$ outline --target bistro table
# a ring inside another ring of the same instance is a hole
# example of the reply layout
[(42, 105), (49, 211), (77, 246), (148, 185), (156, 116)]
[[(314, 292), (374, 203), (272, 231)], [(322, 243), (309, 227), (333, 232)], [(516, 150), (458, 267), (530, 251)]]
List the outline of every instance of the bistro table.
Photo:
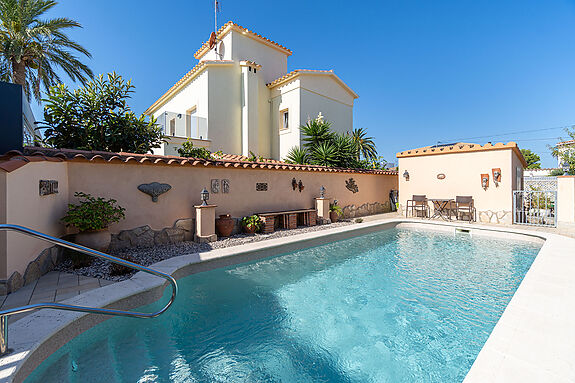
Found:
[(451, 220), (451, 215), (450, 211), (451, 203), (455, 199), (429, 199), (432, 201), (434, 208), (434, 212), (430, 219), (438, 217), (444, 220)]

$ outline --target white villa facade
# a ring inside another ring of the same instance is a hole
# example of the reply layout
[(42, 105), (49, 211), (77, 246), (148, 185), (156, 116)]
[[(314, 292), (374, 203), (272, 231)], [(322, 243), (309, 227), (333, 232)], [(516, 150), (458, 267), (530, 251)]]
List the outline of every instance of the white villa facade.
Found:
[(251, 152), (264, 158), (283, 159), (292, 147), (301, 145), (300, 126), (322, 114), (336, 132), (352, 131), (354, 100), (359, 96), (330, 70), (295, 70), (287, 73), (287, 59), (293, 53), (283, 46), (230, 21), (218, 30), (216, 43), (210, 48), (209, 42), (204, 43), (194, 56), (200, 62), (144, 112), (148, 115), (153, 115), (164, 128), (169, 140), (154, 154), (177, 155), (177, 150), (186, 139), (191, 138), (195, 146), (205, 147), (212, 151), (248, 156)]
[[(556, 147), (559, 153), (571, 152), (575, 152), (575, 140), (567, 140), (569, 141), (557, 142)], [(562, 168), (562, 160), (561, 156), (558, 156), (557, 161), (558, 159), (558, 168)]]

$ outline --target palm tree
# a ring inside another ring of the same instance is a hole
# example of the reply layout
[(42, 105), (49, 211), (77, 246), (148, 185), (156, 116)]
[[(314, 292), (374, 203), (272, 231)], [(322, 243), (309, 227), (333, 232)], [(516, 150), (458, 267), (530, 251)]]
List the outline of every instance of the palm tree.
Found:
[(320, 142), (330, 141), (333, 136), (333, 132), (331, 130), (331, 124), (328, 122), (318, 118), (307, 122), (306, 125), (302, 125), (300, 128), (303, 138), (304, 146), (309, 149), (317, 146)]
[(363, 128), (359, 128), (353, 130), (350, 134), (354, 143), (356, 147), (357, 153), (357, 160), (359, 160), (361, 154), (365, 159), (373, 161), (377, 159), (377, 152), (375, 144), (372, 137), (367, 137), (367, 131)]
[(317, 165), (330, 167), (334, 167), (339, 166), (337, 155), (337, 149), (333, 143), (328, 141), (324, 141), (315, 146), (311, 150), (311, 156), (310, 154), (312, 164)]
[(41, 19), (44, 14), (56, 5), (56, 1), (50, 0), (0, 0), (0, 79), (22, 85), (28, 99), (32, 93), (36, 99), (40, 100), (40, 87), (47, 89), (51, 86), (62, 82), (55, 70), (60, 67), (73, 81), (80, 80), (83, 84), (88, 77), (92, 77), (92, 73), (88, 66), (81, 62), (76, 55), (78, 53), (87, 57), (91, 57), (90, 53), (79, 44), (69, 39), (65, 33), (65, 29), (81, 27), (80, 23), (67, 18), (57, 18), (46, 20)]
[(306, 149), (301, 147), (295, 146), (291, 148), (286, 157), (286, 162), (296, 164), (307, 164), (308, 162), (308, 157), (309, 157)]

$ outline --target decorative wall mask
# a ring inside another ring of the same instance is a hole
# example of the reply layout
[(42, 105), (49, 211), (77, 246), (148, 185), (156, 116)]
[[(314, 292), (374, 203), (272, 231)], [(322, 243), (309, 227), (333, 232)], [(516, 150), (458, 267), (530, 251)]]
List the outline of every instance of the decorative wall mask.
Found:
[(300, 180), (298, 183), (298, 189), (300, 193), (304, 190), (305, 187), (302, 181)]
[(493, 168), (492, 171), (493, 179), (495, 183), (501, 182), (501, 169), (499, 168)]
[(230, 187), (230, 183), (229, 179), (222, 179), (221, 182), (222, 193), (229, 193)]
[(211, 182), (211, 192), (215, 194), (219, 193), (220, 189), (220, 180), (218, 179), (212, 179)]
[(268, 184), (266, 183), (256, 183), (256, 191), (268, 191)]
[(483, 188), (486, 189), (489, 187), (489, 174), (481, 174), (481, 183)]
[(138, 186), (138, 190), (142, 192), (151, 196), (153, 202), (157, 202), (160, 195), (166, 193), (171, 189), (171, 185), (155, 182), (147, 184), (142, 184)]
[(298, 187), (298, 183), (295, 177), (294, 177), (291, 182), (292, 187), (293, 188), (291, 189), (295, 191)]
[(446, 175), (442, 173), (438, 174), (437, 175), (437, 179), (442, 180), (446, 178)]
[(42, 196), (54, 194), (58, 194), (58, 181), (56, 180), (40, 180), (39, 183), (39, 195)]
[(360, 190), (359, 189), (353, 178), (349, 178), (349, 180), (346, 180), (346, 188), (351, 191), (351, 192), (356, 193)]

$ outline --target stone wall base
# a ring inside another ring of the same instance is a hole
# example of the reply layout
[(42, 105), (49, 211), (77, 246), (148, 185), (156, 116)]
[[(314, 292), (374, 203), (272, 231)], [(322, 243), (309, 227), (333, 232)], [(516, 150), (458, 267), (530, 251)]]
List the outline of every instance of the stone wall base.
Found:
[(124, 230), (117, 234), (112, 234), (112, 238), (109, 251), (113, 251), (131, 247), (151, 247), (157, 245), (175, 243), (186, 241), (193, 241), (195, 232), (195, 220), (191, 218), (187, 219), (181, 219), (175, 222), (174, 226), (158, 230), (154, 230), (148, 225), (143, 226), (128, 230)]
[(512, 211), (498, 211), (486, 210), (484, 211), (477, 211), (477, 220), (482, 223), (503, 224), (512, 224)]
[(55, 266), (63, 260), (64, 254), (64, 249), (58, 246), (52, 246), (52, 247), (44, 249), (36, 259), (29, 263), (23, 276), (17, 271), (13, 272), (8, 280), (0, 280), (0, 295), (6, 295), (16, 291), (22, 287), (38, 279), (43, 275), (53, 270)]
[(366, 203), (360, 206), (350, 205), (343, 207), (344, 218), (352, 218), (364, 216), (384, 213), (391, 212), (391, 206), (389, 201), (382, 203), (377, 202), (373, 203)]

